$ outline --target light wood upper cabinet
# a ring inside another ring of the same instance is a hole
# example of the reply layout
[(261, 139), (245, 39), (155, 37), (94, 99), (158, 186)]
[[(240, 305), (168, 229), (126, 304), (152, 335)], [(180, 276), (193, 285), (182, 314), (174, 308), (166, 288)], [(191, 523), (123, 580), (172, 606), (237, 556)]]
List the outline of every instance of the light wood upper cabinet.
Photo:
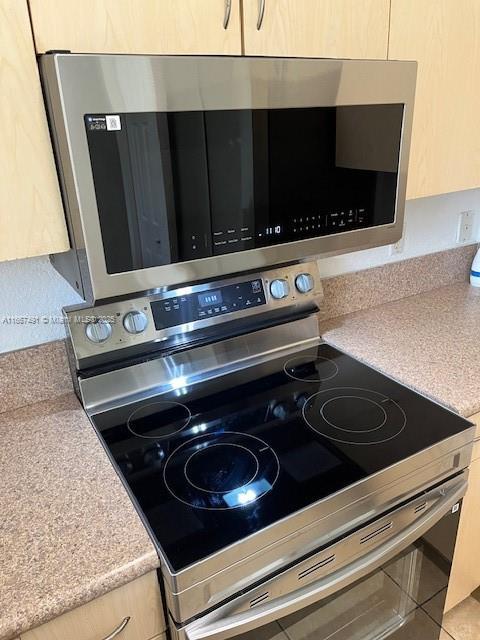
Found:
[(225, 54), (236, 55), (241, 53), (240, 0), (232, 0), (228, 24), (224, 27), (229, 6), (225, 0), (30, 0), (30, 6), (36, 46), (39, 53), (51, 50), (69, 50), (73, 52), (103, 53), (162, 54)]
[(117, 631), (118, 640), (161, 640), (166, 627), (158, 581), (155, 571), (153, 571), (78, 608), (68, 612), (34, 629), (22, 634), (21, 640), (102, 640)]
[(407, 197), (411, 198), (467, 189), (480, 186), (480, 128), (479, 124), (480, 102), (480, 2), (476, 0), (392, 0), (389, 51), (389, 59), (406, 59), (418, 61), (418, 73), (411, 154), (407, 191)]
[(258, 30), (259, 8), (262, 4), (257, 0), (243, 0), (245, 55), (252, 55), (386, 59), (387, 53), (390, 0), (264, 0), (264, 11), (262, 23)]
[(43, 101), (26, 0), (0, 0), (0, 243), (0, 260), (5, 260), (65, 251), (69, 248), (68, 238)]

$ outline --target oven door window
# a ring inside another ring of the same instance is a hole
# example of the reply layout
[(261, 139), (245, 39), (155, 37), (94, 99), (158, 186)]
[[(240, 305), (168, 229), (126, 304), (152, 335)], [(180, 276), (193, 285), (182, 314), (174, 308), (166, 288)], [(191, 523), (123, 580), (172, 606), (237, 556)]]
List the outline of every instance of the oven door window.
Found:
[(421, 539), (409, 547), (380, 569), (341, 591), (318, 603), (264, 627), (236, 637), (239, 640), (381, 640), (447, 640), (451, 637), (441, 627), (441, 623), (449, 577), (459, 512), (446, 516)]
[(394, 223), (399, 157), (403, 117), (403, 104), (373, 105), (277, 109), (85, 115), (85, 123), (107, 271), (112, 274), (196, 259)]

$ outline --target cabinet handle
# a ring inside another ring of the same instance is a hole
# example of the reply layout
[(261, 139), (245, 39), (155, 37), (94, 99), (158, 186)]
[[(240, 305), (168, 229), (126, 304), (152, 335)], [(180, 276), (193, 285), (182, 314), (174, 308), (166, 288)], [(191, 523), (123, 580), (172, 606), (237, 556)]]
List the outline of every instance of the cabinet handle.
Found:
[(130, 620), (130, 616), (126, 616), (122, 621), (119, 626), (108, 635), (102, 640), (112, 640), (120, 634), (125, 628), (129, 622)]
[(261, 29), (264, 17), (266, 0), (259, 0), (259, 9), (257, 23), (257, 30)]
[(231, 13), (231, 0), (225, 0), (225, 11), (224, 15), (223, 28), (226, 30), (228, 27), (230, 19)]

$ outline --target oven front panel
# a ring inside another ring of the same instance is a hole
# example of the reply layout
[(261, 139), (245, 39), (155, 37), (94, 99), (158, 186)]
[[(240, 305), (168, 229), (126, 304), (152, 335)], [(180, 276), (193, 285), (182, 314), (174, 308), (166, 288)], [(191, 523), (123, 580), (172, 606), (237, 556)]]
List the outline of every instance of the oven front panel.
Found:
[(269, 625), (236, 637), (240, 640), (387, 640), (444, 640), (448, 635), (442, 635), (441, 623), (450, 568), (451, 558), (447, 558), (427, 540), (423, 539), (409, 547), (400, 555), (381, 569), (321, 602)]
[(72, 240), (83, 269), (84, 289), (91, 287), (93, 300), (161, 289), (318, 255), (393, 243), (401, 238), (416, 75), (415, 62), (299, 59), (51, 54), (41, 58), (41, 68)]
[[(228, 619), (217, 624), (218, 634), (213, 626), (202, 628), (201, 623), (179, 629), (171, 622), (174, 640), (201, 640), (207, 637), (212, 640), (222, 640), (229, 638), (240, 640), (381, 640), (442, 640), (449, 637), (441, 627), (461, 507), (461, 500), (451, 505), (443, 516), (419, 537), (387, 561), (357, 580), (353, 580), (344, 588), (330, 590), (330, 595), (283, 618), (280, 609), (274, 622), (258, 626), (245, 633), (236, 634), (234, 628), (228, 631)], [(251, 601), (251, 614), (268, 599), (268, 584), (264, 596)]]

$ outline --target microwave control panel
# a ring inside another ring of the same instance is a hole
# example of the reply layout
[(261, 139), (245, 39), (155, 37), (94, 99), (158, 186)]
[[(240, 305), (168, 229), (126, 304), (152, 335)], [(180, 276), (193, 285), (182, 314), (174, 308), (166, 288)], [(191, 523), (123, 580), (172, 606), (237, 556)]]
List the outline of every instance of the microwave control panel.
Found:
[(314, 309), (324, 294), (316, 262), (311, 262), (275, 268), (265, 272), (214, 281), (92, 307), (73, 307), (65, 311), (65, 317), (77, 363), (89, 366), (98, 355), (100, 361), (106, 361), (113, 358), (113, 353), (134, 346), (138, 352), (148, 351), (148, 344), (163, 341), (230, 321), (288, 307), (302, 306)]

